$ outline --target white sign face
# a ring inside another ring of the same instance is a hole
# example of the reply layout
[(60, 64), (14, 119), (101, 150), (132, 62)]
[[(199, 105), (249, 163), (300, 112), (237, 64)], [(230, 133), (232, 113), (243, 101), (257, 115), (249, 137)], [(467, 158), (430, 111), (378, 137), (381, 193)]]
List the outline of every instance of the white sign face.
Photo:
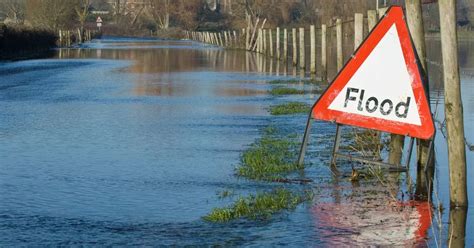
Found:
[(97, 27), (101, 27), (102, 25), (102, 23), (97, 23)]
[(415, 98), (412, 86), (412, 73), (408, 69), (402, 49), (398, 32), (395, 24), (393, 24), (385, 35), (355, 73), (338, 95), (329, 106), (329, 109), (349, 113), (382, 119), (390, 121), (395, 121), (420, 126), (421, 122), (417, 104), (418, 100)]

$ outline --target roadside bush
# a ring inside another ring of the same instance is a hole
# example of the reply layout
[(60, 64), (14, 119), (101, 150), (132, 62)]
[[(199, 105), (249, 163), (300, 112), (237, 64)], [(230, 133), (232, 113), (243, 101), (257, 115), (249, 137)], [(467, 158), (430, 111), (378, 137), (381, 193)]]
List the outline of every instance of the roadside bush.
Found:
[(53, 32), (44, 30), (28, 28), (23, 26), (12, 26), (0, 25), (0, 57), (4, 57), (6, 55), (15, 53), (19, 52), (23, 52), (45, 50), (52, 48), (56, 46), (57, 37)]

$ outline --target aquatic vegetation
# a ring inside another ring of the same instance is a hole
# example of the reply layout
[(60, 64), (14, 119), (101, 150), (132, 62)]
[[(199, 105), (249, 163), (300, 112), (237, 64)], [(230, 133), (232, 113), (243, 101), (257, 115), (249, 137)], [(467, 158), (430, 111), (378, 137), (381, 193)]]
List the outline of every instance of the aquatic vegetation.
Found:
[(290, 103), (281, 104), (273, 106), (271, 106), (269, 110), (272, 116), (273, 115), (285, 115), (303, 113), (307, 113), (311, 110), (311, 106), (309, 104), (298, 102), (288, 102)]
[(228, 198), (234, 196), (235, 193), (234, 192), (232, 189), (227, 189), (219, 192), (217, 192), (219, 199), (223, 199)]
[(304, 194), (298, 194), (283, 188), (279, 188), (269, 192), (262, 192), (255, 195), (250, 195), (246, 197), (239, 197), (231, 206), (220, 208), (214, 208), (211, 213), (204, 217), (203, 219), (210, 222), (219, 222), (221, 223), (243, 218), (252, 220), (263, 219), (269, 219), (274, 214), (286, 210), (292, 210), (296, 208), (296, 206), (312, 198), (312, 194), (308, 192)]
[(274, 87), (276, 88), (272, 88), (269, 93), (274, 96), (287, 95), (295, 95), (304, 94), (305, 92), (304, 90), (294, 89), (296, 88), (282, 87)]
[(286, 80), (276, 79), (278, 80), (274, 80), (267, 82), (270, 84), (313, 84), (320, 83), (320, 82), (313, 79), (292, 79)]
[(304, 168), (296, 164), (296, 153), (297, 143), (289, 140), (278, 138), (269, 137), (269, 135), (263, 135), (265, 136), (255, 143), (242, 154), (241, 160), (241, 164), (237, 169), (237, 175), (251, 179), (258, 180), (273, 180), (294, 171), (302, 169)]

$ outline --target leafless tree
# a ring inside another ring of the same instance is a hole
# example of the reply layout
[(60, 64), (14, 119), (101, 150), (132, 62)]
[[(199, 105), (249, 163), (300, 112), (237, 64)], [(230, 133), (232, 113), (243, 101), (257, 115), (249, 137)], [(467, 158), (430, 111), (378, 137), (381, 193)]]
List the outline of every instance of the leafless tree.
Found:
[(170, 11), (171, 9), (170, 0), (149, 0), (150, 8), (150, 12), (153, 18), (157, 25), (160, 29), (167, 29), (169, 28), (170, 20)]
[(24, 22), (26, 9), (26, 0), (4, 0), (0, 1), (0, 11), (5, 17), (9, 19), (9, 21), (13, 22), (17, 24), (21, 24)]
[(91, 4), (91, 1), (89, 0), (79, 0), (78, 4), (75, 7), (75, 11), (78, 17), (78, 18), (80, 25), (80, 34), (81, 32), (80, 39), (81, 39), (80, 42), (82, 42), (82, 37), (84, 32), (84, 28), (85, 22), (87, 18), (90, 13), (89, 12)]
[(36, 26), (53, 30), (57, 30), (64, 27), (72, 27), (76, 21), (76, 14), (74, 8), (78, 2), (77, 0), (60, 1), (58, 0), (27, 0), (26, 5), (26, 18), (28, 22), (34, 26)]

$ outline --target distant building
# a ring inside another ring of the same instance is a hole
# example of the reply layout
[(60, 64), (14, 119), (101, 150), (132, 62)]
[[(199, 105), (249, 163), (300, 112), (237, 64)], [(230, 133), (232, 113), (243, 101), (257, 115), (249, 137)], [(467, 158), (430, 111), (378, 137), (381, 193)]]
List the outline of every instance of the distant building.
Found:
[(107, 15), (111, 12), (110, 11), (106, 10), (93, 10), (92, 9), (91, 14), (96, 15)]
[(107, 0), (108, 4), (114, 8), (118, 7), (117, 6), (117, 5), (121, 5), (119, 7), (123, 8), (124, 7), (128, 9), (135, 9), (140, 8), (149, 4), (147, 0)]

